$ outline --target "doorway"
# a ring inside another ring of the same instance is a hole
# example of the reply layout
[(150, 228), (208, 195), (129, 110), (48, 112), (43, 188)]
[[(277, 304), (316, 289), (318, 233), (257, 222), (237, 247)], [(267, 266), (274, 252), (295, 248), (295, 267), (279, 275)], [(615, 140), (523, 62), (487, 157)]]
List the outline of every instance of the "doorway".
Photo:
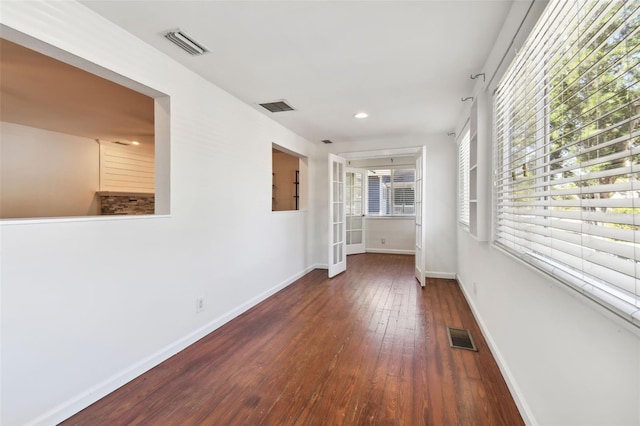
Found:
[[(409, 220), (409, 237), (405, 243), (409, 243), (408, 249), (403, 254), (415, 254), (415, 276), (423, 287), (425, 283), (426, 255), (425, 244), (425, 209), (423, 204), (425, 188), (422, 181), (426, 160), (426, 146), (396, 150), (372, 151), (355, 153), (329, 154), (329, 257), (329, 278), (347, 270), (347, 254), (368, 252), (368, 241), (370, 232), (367, 228), (367, 222), (372, 220), (378, 224), (385, 223), (382, 227), (394, 238), (396, 233), (389, 230), (391, 223)], [(375, 169), (382, 172), (381, 168), (388, 169), (384, 179), (378, 177), (378, 202), (390, 208), (370, 210), (367, 204), (367, 195), (371, 189), (368, 184), (368, 170)], [(394, 175), (404, 176), (403, 165), (415, 170), (415, 189), (409, 187), (405, 182), (396, 182)], [(411, 209), (407, 210), (406, 200), (416, 197), (413, 204)], [(376, 237), (381, 243), (385, 245), (385, 238)], [(389, 252), (382, 248), (378, 248), (380, 253)], [(398, 197), (405, 199), (400, 205)], [(412, 191), (412, 198), (406, 195)]]

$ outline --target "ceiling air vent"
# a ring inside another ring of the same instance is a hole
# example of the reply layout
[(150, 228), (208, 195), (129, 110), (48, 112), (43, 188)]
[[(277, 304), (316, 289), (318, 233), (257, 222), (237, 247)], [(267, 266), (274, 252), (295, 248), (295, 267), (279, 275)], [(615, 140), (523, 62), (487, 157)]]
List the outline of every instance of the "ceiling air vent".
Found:
[(184, 50), (188, 53), (195, 56), (198, 55), (202, 55), (209, 51), (204, 46), (182, 31), (177, 30), (175, 31), (170, 31), (165, 34), (165, 38), (166, 38)]
[(325, 144), (330, 144), (334, 143), (330, 140), (326, 139), (321, 141)]
[(293, 111), (294, 109), (293, 107), (288, 104), (285, 100), (282, 100), (273, 102), (265, 103), (258, 104), (272, 113), (288, 111)]

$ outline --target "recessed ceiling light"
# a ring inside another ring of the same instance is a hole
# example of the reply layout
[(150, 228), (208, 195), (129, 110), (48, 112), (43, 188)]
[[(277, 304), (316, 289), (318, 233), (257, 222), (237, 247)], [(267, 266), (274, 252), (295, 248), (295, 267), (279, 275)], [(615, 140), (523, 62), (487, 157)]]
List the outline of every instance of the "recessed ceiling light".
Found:
[(136, 141), (132, 141), (131, 144), (134, 145), (140, 145), (140, 142)]
[(363, 119), (368, 117), (368, 114), (365, 112), (359, 112), (355, 114), (354, 117), (359, 119)]

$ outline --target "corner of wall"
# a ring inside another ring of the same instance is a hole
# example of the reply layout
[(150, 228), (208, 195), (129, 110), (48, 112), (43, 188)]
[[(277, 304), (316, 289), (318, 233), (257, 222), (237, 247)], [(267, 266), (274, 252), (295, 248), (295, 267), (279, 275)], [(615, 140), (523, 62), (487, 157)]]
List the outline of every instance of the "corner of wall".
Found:
[(528, 404), (506, 362), (493, 338), (491, 333), (486, 325), (475, 304), (474, 300), (469, 293), (466, 287), (458, 274), (455, 274), (455, 279), (457, 280), (466, 300), (470, 307), (493, 356), (501, 372), (524, 421), (528, 425), (536, 425), (538, 424), (532, 411)]

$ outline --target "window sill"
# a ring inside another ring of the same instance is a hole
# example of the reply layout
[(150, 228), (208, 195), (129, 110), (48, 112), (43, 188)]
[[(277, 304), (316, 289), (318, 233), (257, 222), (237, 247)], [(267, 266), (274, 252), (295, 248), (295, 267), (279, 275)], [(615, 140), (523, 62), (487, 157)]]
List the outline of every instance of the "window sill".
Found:
[[(592, 286), (587, 282), (580, 284), (571, 281), (576, 281), (572, 279), (566, 281), (550, 271), (546, 268), (536, 264), (528, 262), (519, 256), (502, 247), (494, 242), (492, 242), (490, 247), (512, 259), (543, 277), (547, 278), (558, 287), (582, 303), (589, 306), (600, 313), (635, 335), (640, 336), (640, 308), (631, 307), (625, 304), (623, 307), (620, 303), (608, 303), (606, 296), (602, 299), (597, 297), (597, 291), (590, 291), (584, 287)], [(563, 275), (570, 275), (566, 273)]]
[(304, 209), (305, 210), (272, 210), (271, 213), (276, 214), (282, 214), (291, 213), (295, 214), (300, 213), (307, 213), (308, 210)]
[(0, 226), (26, 225), (41, 224), (63, 223), (84, 222), (98, 222), (107, 221), (130, 220), (143, 220), (167, 218), (171, 218), (171, 214), (151, 214), (149, 215), (103, 215), (89, 216), (67, 217), (34, 218), (22, 218), (0, 219)]
[(368, 220), (370, 219), (377, 220), (411, 220), (415, 221), (415, 217), (414, 215), (410, 216), (401, 216), (397, 215), (393, 216), (383, 216), (369, 215), (365, 215), (364, 218)]

